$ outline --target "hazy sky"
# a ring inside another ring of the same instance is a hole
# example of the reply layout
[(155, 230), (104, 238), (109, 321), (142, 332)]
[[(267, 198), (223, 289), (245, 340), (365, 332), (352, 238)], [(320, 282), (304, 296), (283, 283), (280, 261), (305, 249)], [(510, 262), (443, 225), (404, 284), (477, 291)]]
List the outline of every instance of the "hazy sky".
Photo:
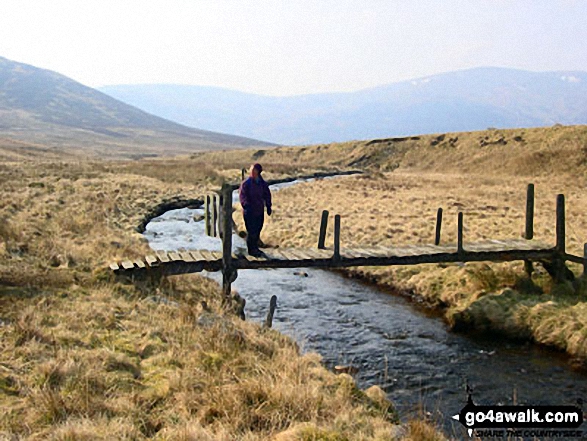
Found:
[(349, 91), (441, 72), (480, 66), (503, 66), (537, 71), (552, 70), (587, 70), (587, 0), (403, 0), (399, 1), (359, 0), (145, 0), (141, 1), (127, 0), (0, 0), (0, 56), (57, 71), (90, 86), (129, 83), (173, 83), (217, 86), (270, 95), (286, 95), (332, 91)]

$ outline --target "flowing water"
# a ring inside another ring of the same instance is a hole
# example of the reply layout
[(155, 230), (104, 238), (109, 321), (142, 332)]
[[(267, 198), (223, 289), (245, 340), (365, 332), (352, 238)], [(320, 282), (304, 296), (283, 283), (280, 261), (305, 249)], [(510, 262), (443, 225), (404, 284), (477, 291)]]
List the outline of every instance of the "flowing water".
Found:
[[(361, 388), (376, 384), (383, 388), (405, 418), (417, 412), (426, 412), (438, 421), (451, 436), (464, 436), (463, 427), (449, 417), (460, 411), (466, 400), (465, 383), (473, 387), (473, 398), (476, 404), (550, 404), (554, 405), (575, 404), (578, 398), (587, 399), (587, 375), (570, 370), (565, 356), (527, 344), (518, 344), (497, 339), (476, 339), (450, 332), (441, 319), (424, 311), (404, 298), (334, 272), (309, 268), (297, 269), (241, 270), (233, 286), (246, 300), (247, 320), (262, 322), (267, 312), (271, 295), (278, 295), (278, 304), (273, 323), (274, 328), (295, 338), (304, 351), (315, 351), (321, 354), (327, 366), (348, 365), (358, 368), (355, 378)], [(193, 220), (204, 213), (202, 209), (180, 209), (167, 212), (149, 223), (144, 234), (154, 250), (221, 249), (220, 239), (204, 236), (204, 221)], [(244, 240), (234, 234), (233, 249), (247, 249)], [(221, 282), (221, 273), (202, 273)], [(272, 185), (273, 191), (296, 183)]]

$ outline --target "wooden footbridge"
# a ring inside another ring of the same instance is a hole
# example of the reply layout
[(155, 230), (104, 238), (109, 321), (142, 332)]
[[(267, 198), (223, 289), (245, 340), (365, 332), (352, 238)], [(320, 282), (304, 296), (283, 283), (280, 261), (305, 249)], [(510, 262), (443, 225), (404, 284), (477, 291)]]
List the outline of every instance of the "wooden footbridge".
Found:
[(317, 248), (288, 248), (266, 249), (263, 256), (255, 257), (232, 251), (233, 218), (232, 193), (236, 186), (225, 184), (220, 192), (207, 195), (205, 199), (205, 222), (207, 235), (222, 238), (222, 251), (197, 250), (176, 252), (158, 252), (137, 260), (123, 260), (111, 264), (109, 268), (116, 273), (134, 277), (154, 271), (159, 274), (174, 275), (204, 271), (223, 271), (223, 292), (229, 296), (232, 282), (236, 279), (238, 269), (317, 267), (322, 268), (339, 268), (357, 266), (413, 265), (417, 264), (486, 261), (524, 261), (528, 275), (533, 271), (532, 262), (542, 262), (552, 276), (558, 279), (564, 279), (568, 273), (564, 262), (568, 260), (583, 264), (584, 272), (587, 267), (587, 244), (584, 257), (574, 256), (565, 252), (565, 209), (564, 194), (557, 195), (556, 226), (556, 244), (552, 246), (533, 240), (534, 205), (534, 184), (528, 184), (527, 194), (525, 235), (523, 239), (493, 240), (463, 244), (463, 212), (458, 213), (457, 244), (440, 244), (442, 220), (442, 209), (438, 209), (434, 244), (385, 247), (340, 247), (340, 215), (334, 216), (334, 244), (330, 247), (325, 246), (325, 242), (329, 213), (324, 210), (321, 220)]

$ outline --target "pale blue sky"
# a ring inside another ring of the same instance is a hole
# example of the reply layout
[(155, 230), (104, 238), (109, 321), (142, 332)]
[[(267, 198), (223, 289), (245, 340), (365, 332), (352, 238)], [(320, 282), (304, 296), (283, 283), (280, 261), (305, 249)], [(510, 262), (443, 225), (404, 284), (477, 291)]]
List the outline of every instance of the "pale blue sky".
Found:
[(577, 0), (404, 0), (400, 1), (360, 0), (146, 0), (82, 0), (0, 0), (0, 56), (57, 71), (90, 86), (129, 83), (169, 83), (207, 85), (270, 95), (286, 95), (335, 91), (350, 91), (442, 72), (480, 66), (510, 67), (536, 71), (557, 70), (587, 70), (587, 1)]

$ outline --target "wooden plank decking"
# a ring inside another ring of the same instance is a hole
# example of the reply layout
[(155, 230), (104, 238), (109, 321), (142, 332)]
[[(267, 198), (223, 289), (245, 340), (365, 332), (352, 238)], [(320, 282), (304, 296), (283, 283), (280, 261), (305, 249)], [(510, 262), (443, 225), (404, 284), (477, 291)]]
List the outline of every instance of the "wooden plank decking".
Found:
[[(448, 245), (418, 245), (391, 247), (382, 247), (340, 248), (340, 259), (333, 258), (333, 249), (293, 248), (264, 249), (264, 257), (255, 257), (244, 254), (232, 254), (232, 264), (235, 269), (288, 268), (310, 267), (337, 268), (357, 266), (409, 265), (429, 263), (487, 261), (536, 260), (551, 259), (556, 252), (555, 248), (536, 241), (520, 240), (491, 240), (475, 243), (465, 244), (463, 251), (459, 252), (456, 244)], [(118, 273), (147, 271), (152, 268), (157, 268), (169, 275), (205, 271), (222, 271), (222, 251), (195, 250), (194, 251), (172, 252), (159, 251), (142, 259), (133, 261), (125, 259), (111, 264), (109, 268)]]
[(125, 274), (133, 277), (155, 272), (159, 274), (171, 275), (207, 271), (223, 271), (223, 295), (230, 296), (231, 284), (237, 277), (236, 270), (244, 269), (318, 267), (323, 268), (339, 268), (357, 266), (379, 266), (486, 261), (505, 261), (524, 260), (526, 274), (531, 275), (533, 270), (532, 261), (551, 262), (549, 274), (556, 280), (566, 280), (565, 261), (571, 261), (583, 265), (583, 273), (587, 275), (587, 242), (582, 257), (566, 253), (565, 226), (565, 199), (563, 194), (557, 194), (556, 217), (556, 243), (554, 247), (534, 240), (534, 184), (528, 184), (526, 196), (526, 219), (524, 239), (490, 240), (465, 244), (463, 235), (464, 213), (459, 211), (457, 220), (457, 244), (440, 244), (443, 211), (440, 207), (437, 212), (434, 244), (382, 247), (340, 247), (341, 216), (334, 215), (334, 242), (331, 248), (324, 248), (329, 213), (325, 209), (322, 213), (317, 248), (289, 248), (265, 249), (263, 257), (254, 257), (243, 254), (231, 254), (233, 232), (232, 218), (233, 214), (232, 197), (235, 185), (224, 183), (220, 192), (212, 193), (205, 197), (205, 231), (208, 236), (221, 238), (223, 251), (193, 250), (185, 251), (159, 251), (137, 260), (124, 259), (110, 264), (109, 268), (117, 274)]

